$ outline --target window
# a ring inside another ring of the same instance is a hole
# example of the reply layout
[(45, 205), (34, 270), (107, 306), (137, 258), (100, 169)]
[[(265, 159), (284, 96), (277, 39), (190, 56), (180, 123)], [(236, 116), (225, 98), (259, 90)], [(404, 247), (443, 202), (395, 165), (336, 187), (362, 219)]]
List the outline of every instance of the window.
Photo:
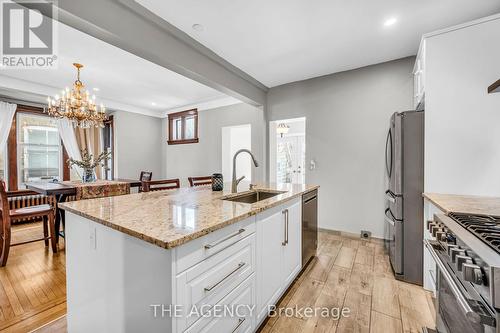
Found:
[(111, 158), (107, 162), (107, 170), (102, 172), (105, 172), (104, 178), (111, 181), (114, 177), (114, 164), (113, 166), (114, 158), (113, 154), (114, 138), (114, 118), (112, 114), (104, 124), (103, 133), (103, 147), (105, 152), (111, 152)]
[(6, 162), (5, 157), (5, 149), (4, 147), (0, 147), (0, 179), (5, 179), (6, 174), (5, 169), (6, 171), (5, 162)]
[(198, 135), (198, 113), (196, 109), (192, 109), (194, 110), (190, 110), (171, 114), (168, 115), (168, 144), (178, 144), (195, 143), (199, 142)]
[(17, 113), (17, 158), (18, 180), (18, 187), (22, 188), (25, 183), (31, 181), (50, 180), (55, 178), (62, 179), (62, 146), (55, 119), (50, 117), (26, 113)]

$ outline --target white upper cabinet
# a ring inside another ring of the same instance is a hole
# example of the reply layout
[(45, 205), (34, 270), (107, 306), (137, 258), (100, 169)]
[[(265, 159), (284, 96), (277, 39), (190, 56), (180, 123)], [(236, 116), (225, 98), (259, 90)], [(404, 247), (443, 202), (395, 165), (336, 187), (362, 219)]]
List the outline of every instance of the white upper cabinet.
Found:
[(415, 109), (419, 108), (419, 104), (424, 103), (425, 89), (425, 39), (422, 39), (417, 56), (413, 71), (414, 85), (414, 107)]

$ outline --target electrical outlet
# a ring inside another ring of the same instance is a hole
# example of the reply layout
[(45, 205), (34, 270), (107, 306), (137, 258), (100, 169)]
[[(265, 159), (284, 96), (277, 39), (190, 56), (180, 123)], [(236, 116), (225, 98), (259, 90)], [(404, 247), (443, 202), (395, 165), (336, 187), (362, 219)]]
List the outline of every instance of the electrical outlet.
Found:
[(371, 232), (369, 231), (361, 230), (361, 233), (360, 234), (361, 238), (366, 239), (372, 238), (371, 237)]

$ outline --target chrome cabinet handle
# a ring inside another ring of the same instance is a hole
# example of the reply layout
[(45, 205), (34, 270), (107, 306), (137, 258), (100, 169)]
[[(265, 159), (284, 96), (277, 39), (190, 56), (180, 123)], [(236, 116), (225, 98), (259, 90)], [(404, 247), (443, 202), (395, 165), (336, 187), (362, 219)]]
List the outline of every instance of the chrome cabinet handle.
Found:
[(451, 291), (457, 300), (458, 303), (461, 307), (466, 317), (472, 320), (473, 322), (478, 323), (480, 322), (480, 317), (477, 313), (473, 311), (466, 299), (455, 282), (451, 276), (448, 272), (444, 264), (441, 260), (431, 244), (428, 240), (424, 239), (425, 246), (429, 251), (437, 266), (439, 270), (438, 274), (441, 274), (449, 286)]
[(236, 326), (231, 332), (232, 333), (236, 332), (243, 323), (244, 322), (246, 318), (241, 318), (238, 320), (238, 324)]
[(286, 246), (288, 243), (288, 209), (286, 209), (282, 211), (282, 215), (283, 214), (285, 219), (284, 224), (284, 239), (282, 243), (282, 246)]
[(243, 262), (241, 262), (237, 265), (239, 266), (236, 268), (220, 280), (216, 283), (211, 286), (203, 288), (207, 293), (215, 288), (231, 276), (247, 264)]
[(286, 216), (285, 214), (286, 220), (286, 244), (290, 243), (289, 242), (289, 211), (290, 210), (286, 209)]
[(239, 235), (240, 234), (246, 231), (245, 230), (243, 227), (242, 229), (240, 229), (236, 232), (214, 243), (208, 244), (204, 246), (205, 249), (209, 249), (214, 247), (228, 240), (229, 239)]

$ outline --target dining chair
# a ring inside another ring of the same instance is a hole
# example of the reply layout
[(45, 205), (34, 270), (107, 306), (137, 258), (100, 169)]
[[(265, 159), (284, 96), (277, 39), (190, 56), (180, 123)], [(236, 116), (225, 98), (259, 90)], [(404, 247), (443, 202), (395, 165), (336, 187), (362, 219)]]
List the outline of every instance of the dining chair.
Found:
[[(8, 199), (10, 197), (15, 197), (21, 194), (14, 192), (7, 192), (5, 182), (0, 179), (0, 209), (1, 217), (0, 221), (1, 225), (0, 230), (0, 266), (5, 267), (9, 255), (10, 247), (29, 243), (37, 241), (44, 241), (47, 247), (50, 239), (53, 254), (57, 252), (57, 245), (55, 241), (55, 221), (54, 210), (52, 206), (48, 204), (44, 204), (16, 209), (10, 209)], [(11, 243), (11, 225), (13, 221), (19, 220), (28, 218), (42, 218), (43, 230), (44, 237), (16, 243)]]
[[(152, 179), (152, 172), (146, 171), (141, 171), (139, 179), (141, 182), (146, 181), (151, 181)], [(142, 185), (141, 185), (138, 190), (139, 192), (143, 192)]]
[(180, 180), (178, 179), (168, 179), (164, 180), (158, 180), (142, 181), (141, 183), (142, 191), (145, 192), (155, 191), (166, 190), (176, 189), (180, 188)]
[(191, 187), (196, 186), (211, 185), (212, 183), (212, 177), (210, 176), (202, 176), (200, 177), (188, 177), (188, 180)]

